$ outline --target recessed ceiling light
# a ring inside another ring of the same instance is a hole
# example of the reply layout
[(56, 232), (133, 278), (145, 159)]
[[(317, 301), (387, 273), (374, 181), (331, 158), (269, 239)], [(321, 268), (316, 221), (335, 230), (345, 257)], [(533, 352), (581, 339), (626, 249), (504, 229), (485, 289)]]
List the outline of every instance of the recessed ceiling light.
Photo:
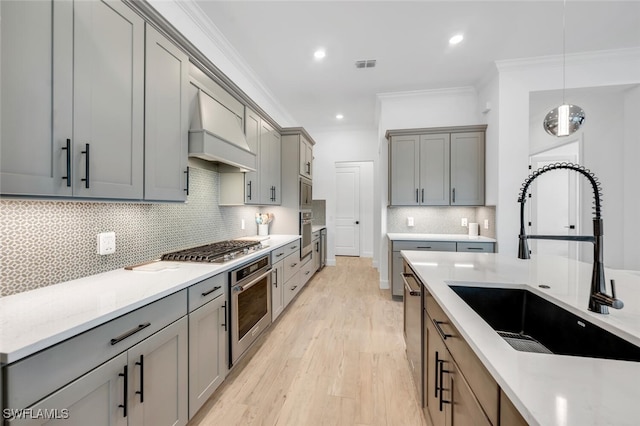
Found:
[(326, 56), (326, 52), (322, 49), (319, 49), (314, 52), (314, 57), (317, 59), (322, 59)]
[(344, 118), (343, 114), (337, 114), (336, 117), (336, 119), (341, 120)]
[(449, 42), (451, 45), (455, 45), (460, 43), (463, 39), (465, 37), (461, 34), (457, 34), (450, 38)]

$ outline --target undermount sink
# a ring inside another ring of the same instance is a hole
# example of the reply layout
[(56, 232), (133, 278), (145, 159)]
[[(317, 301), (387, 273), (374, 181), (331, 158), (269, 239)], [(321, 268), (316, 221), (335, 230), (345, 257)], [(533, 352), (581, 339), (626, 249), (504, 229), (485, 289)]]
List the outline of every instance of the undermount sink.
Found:
[(516, 350), (564, 355), (632, 361), (640, 361), (640, 347), (633, 344), (581, 318), (529, 291), (522, 289), (512, 289), (450, 285), (450, 288)]

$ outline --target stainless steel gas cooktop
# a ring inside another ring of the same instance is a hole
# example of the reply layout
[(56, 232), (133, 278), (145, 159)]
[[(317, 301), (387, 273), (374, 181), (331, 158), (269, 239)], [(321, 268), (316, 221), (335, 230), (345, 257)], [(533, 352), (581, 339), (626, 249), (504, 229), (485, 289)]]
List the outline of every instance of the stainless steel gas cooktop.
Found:
[(170, 261), (183, 261), (198, 262), (223, 263), (262, 248), (261, 242), (253, 240), (228, 240), (182, 250), (162, 255), (161, 260)]

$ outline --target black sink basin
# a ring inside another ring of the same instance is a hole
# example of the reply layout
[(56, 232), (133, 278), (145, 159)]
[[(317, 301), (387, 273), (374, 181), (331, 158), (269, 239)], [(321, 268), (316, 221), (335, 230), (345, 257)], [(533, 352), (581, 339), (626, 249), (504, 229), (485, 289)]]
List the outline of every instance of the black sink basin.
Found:
[(640, 361), (640, 347), (633, 344), (575, 315), (527, 290), (461, 286), (453, 285), (449, 287), (511, 345), (517, 350), (586, 357), (633, 361)]

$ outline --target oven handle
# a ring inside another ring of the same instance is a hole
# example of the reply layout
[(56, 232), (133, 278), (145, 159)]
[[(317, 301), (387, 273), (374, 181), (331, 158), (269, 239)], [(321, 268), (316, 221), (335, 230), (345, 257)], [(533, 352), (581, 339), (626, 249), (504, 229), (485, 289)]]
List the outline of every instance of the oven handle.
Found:
[(272, 269), (270, 268), (266, 270), (266, 271), (246, 285), (236, 285), (233, 287), (233, 291), (239, 293), (243, 292), (247, 290), (256, 284), (265, 277), (269, 275), (270, 274)]

